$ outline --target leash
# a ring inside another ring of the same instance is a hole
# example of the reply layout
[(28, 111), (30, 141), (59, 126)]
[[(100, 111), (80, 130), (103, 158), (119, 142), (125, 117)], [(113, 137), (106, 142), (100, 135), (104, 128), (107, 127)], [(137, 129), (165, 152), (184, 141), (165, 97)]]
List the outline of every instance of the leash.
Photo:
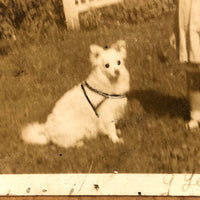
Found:
[[(97, 110), (103, 102), (107, 99), (116, 99), (127, 98), (126, 95), (110, 94), (105, 93), (97, 90), (93, 88), (92, 88), (85, 80), (84, 84), (83, 83), (81, 84), (81, 88), (83, 91), (84, 95), (86, 98), (88, 102), (92, 108), (96, 116), (99, 118), (99, 116), (97, 112)], [(95, 109), (95, 107), (90, 100), (86, 92), (84, 85), (89, 89), (94, 92), (106, 98), (100, 102), (96, 107)]]

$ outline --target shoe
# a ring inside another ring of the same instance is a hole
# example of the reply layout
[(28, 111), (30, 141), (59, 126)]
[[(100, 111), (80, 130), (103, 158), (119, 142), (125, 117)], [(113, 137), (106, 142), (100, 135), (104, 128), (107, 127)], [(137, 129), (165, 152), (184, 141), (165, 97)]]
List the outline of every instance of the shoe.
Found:
[(200, 127), (200, 123), (197, 121), (192, 119), (191, 121), (190, 119), (190, 121), (186, 123), (186, 127), (188, 130), (192, 130), (199, 129)]

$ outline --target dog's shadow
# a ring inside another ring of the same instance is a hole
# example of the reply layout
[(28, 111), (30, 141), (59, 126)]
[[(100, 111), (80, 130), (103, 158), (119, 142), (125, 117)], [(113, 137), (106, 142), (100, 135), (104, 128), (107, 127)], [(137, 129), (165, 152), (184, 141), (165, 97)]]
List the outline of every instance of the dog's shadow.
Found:
[(189, 111), (190, 109), (189, 104), (186, 98), (176, 97), (171, 96), (163, 94), (157, 91), (151, 90), (133, 90), (128, 94), (130, 102), (133, 98), (138, 100), (143, 107), (146, 112), (149, 113), (155, 114), (159, 116), (169, 115), (171, 117), (176, 117), (181, 118), (185, 120), (189, 120), (190, 116)]

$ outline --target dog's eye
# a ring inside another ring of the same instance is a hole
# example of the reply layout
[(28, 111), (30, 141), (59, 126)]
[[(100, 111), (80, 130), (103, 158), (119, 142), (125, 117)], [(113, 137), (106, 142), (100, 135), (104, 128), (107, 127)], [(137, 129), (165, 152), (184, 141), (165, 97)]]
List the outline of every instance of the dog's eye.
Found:
[(119, 66), (121, 63), (121, 61), (119, 59), (117, 63)]
[(109, 64), (105, 64), (105, 67), (108, 68), (109, 68)]

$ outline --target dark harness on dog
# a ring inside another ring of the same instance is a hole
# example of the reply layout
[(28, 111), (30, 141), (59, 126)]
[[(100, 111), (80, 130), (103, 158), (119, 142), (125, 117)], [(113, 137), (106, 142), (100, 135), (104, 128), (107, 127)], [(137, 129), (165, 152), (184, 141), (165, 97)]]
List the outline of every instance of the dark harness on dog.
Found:
[[(85, 82), (81, 84), (81, 87), (83, 91), (84, 95), (86, 98), (88, 102), (92, 108), (96, 116), (99, 117), (98, 112), (97, 114), (97, 110), (103, 102), (107, 99), (118, 99), (127, 98), (127, 96), (126, 95), (110, 94), (105, 93), (100, 91), (93, 88), (85, 81)], [(93, 105), (86, 92), (84, 85), (89, 89), (97, 94), (98, 94), (104, 97), (104, 98), (96, 107)]]

